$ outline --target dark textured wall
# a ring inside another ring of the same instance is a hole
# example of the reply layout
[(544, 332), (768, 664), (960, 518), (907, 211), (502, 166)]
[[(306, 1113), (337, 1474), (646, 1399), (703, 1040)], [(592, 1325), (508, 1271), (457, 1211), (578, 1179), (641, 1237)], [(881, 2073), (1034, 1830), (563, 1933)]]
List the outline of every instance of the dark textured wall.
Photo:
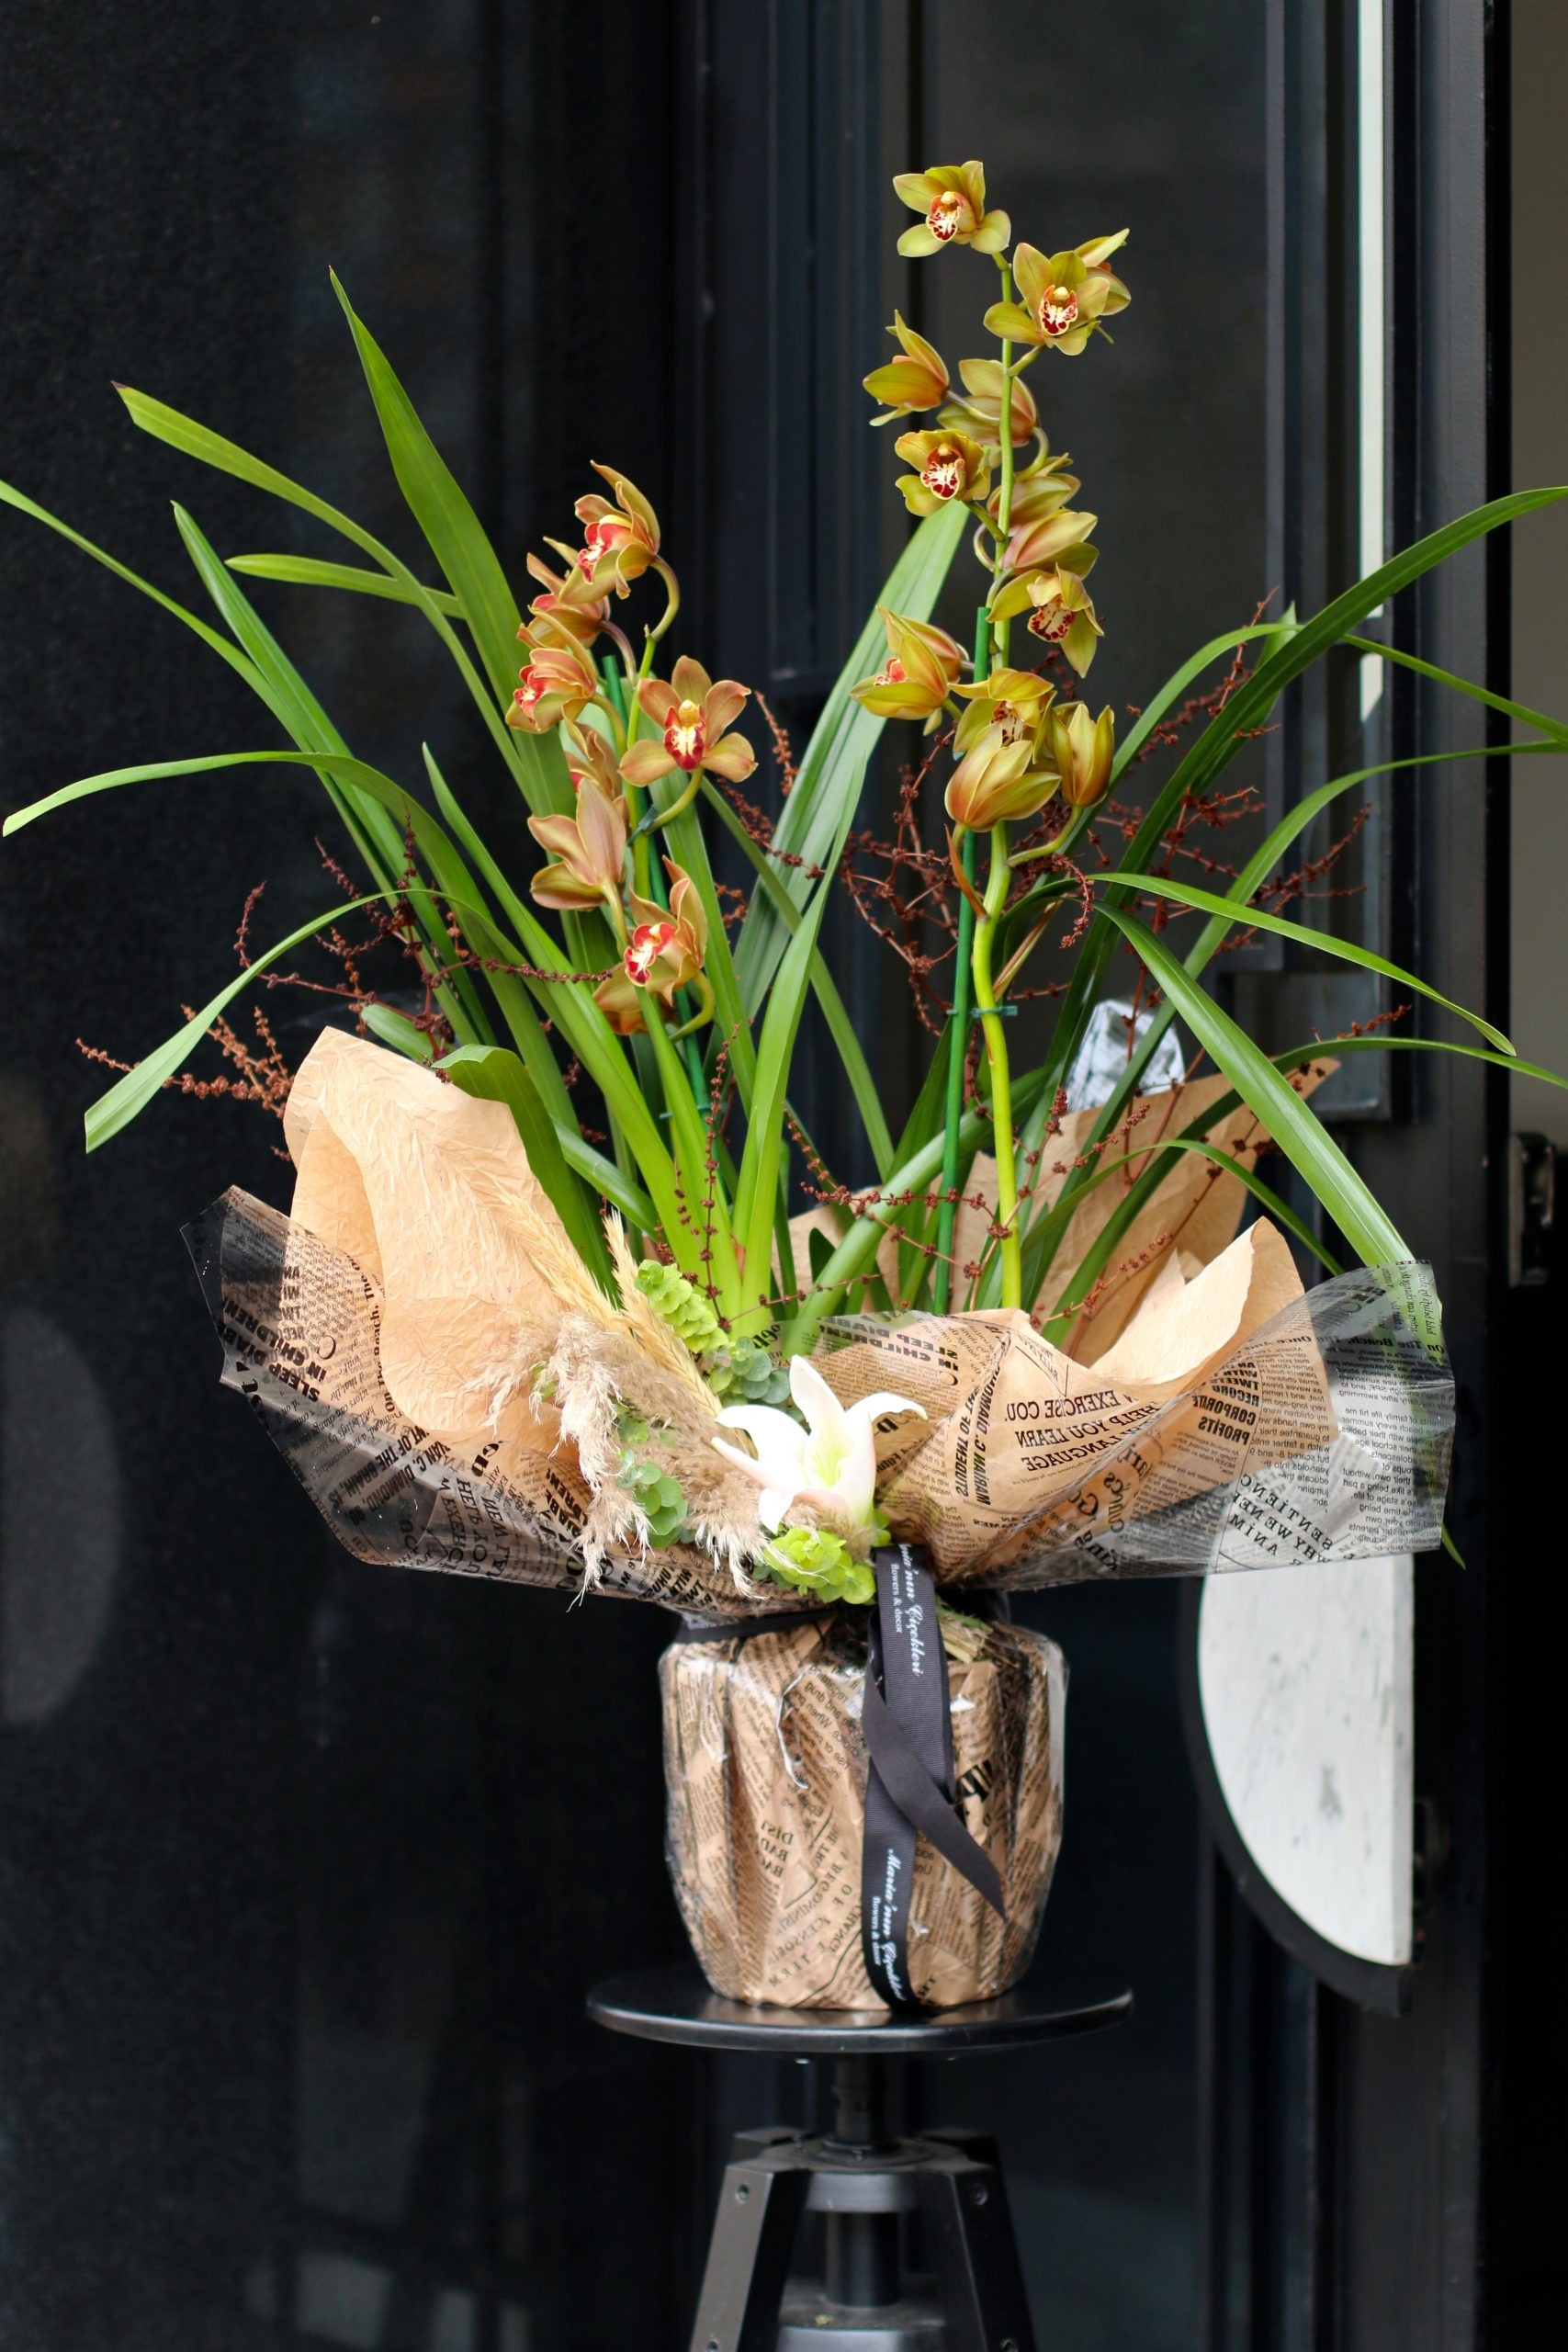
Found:
[[(340, 1555), (217, 1374), (217, 1359), (177, 1227), (230, 1181), (286, 1202), (275, 1126), (259, 1110), (167, 1098), (98, 1158), (83, 1157), (80, 1114), (105, 1080), (73, 1040), (135, 1058), (228, 977), (241, 902), (259, 881), (258, 940), (333, 900), (311, 835), (342, 852), (317, 786), (278, 769), (129, 791), (29, 831), (0, 854), (6, 1017), (0, 1045), (5, 1440), (0, 1485), (0, 2342), (33, 2352), (309, 2342), (516, 2347), (570, 2346), (664, 2339), (683, 2114), (660, 2060), (589, 2030), (581, 1996), (593, 1977), (676, 1945), (661, 1861), (653, 1614), (367, 1569)], [(292, 545), (344, 552), (282, 508), (135, 434), (110, 379), (142, 387), (274, 459), (412, 551), (327, 269), (335, 264), (514, 564), (545, 523), (570, 520), (569, 469), (608, 448), (657, 482), (667, 443), (666, 252), (627, 185), (636, 119), (668, 71), (660, 9), (641, 11), (579, 90), (582, 36), (569, 10), (446, 0), (426, 6), (57, 5), (0, 14), (0, 473), (192, 605), (203, 601), (169, 514), (183, 500), (221, 551)], [(8, 809), (73, 778), (130, 763), (276, 742), (267, 716), (182, 627), (34, 524), (0, 507), (0, 798)], [(418, 626), (389, 607), (261, 590), (258, 599), (355, 747), (411, 775), (424, 736), (501, 817), (475, 718)], [(585, 328), (583, 238), (614, 227), (622, 255), (615, 344)], [(270, 1001), (292, 1060), (321, 1015), (316, 999)], [(598, 122), (592, 171), (567, 177), (586, 110)], [(640, 349), (635, 402), (618, 364)]]

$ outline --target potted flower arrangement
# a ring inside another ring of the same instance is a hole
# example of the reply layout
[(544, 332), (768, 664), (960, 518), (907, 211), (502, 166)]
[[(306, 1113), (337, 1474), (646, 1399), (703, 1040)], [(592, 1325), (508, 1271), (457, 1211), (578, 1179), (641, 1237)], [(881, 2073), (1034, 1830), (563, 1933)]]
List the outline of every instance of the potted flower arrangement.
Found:
[[(1095, 517), (1041, 419), (1039, 363), (1099, 364), (1130, 300), (1120, 232), (1053, 252), (1020, 241), (972, 162), (899, 176), (908, 256), (966, 249), (991, 277), (985, 355), (957, 368), (896, 316), (897, 356), (867, 376), (916, 526), (770, 820), (757, 806), (751, 694), (679, 648), (680, 590), (655, 506), (613, 465), (577, 503), (578, 536), (531, 556), (528, 612), (379, 347), (338, 288), (395, 473), (440, 580), (428, 580), (326, 500), (153, 398), (120, 390), (140, 429), (314, 516), (353, 557), (219, 556), (183, 508), (177, 523), (214, 620), (183, 606), (9, 488), (3, 496), (150, 594), (249, 684), (291, 746), (168, 759), (85, 778), (9, 817), (6, 832), (96, 794), (160, 778), (298, 763), (321, 778), (364, 885), (242, 968), (88, 1112), (87, 1148), (106, 1143), (166, 1087), (221, 1083), (280, 1105), (296, 1176), (289, 1215), (231, 1191), (189, 1230), (226, 1366), (344, 1543), (362, 1556), (660, 1601), (685, 1621), (662, 1663), (672, 1866), (694, 1943), (714, 1984), (741, 1997), (851, 2007), (991, 1996), (1028, 1963), (1060, 1838), (1064, 1667), (1055, 1645), (1007, 1622), (1008, 1589), (1065, 1579), (1354, 1557), (1439, 1542), (1452, 1407), (1431, 1282), (1308, 1100), (1333, 1057), (1393, 1048), (1466, 1053), (1520, 1068), (1508, 1039), (1393, 964), (1281, 912), (1302, 884), (1289, 854), (1313, 820), (1382, 769), (1328, 779), (1277, 821), (1237, 869), (1177, 870), (1189, 828), (1291, 682), (1432, 565), (1562, 491), (1502, 498), (1407, 549), (1314, 616), (1257, 617), (1208, 641), (1122, 728), (1083, 692), (1105, 633), (1093, 592)], [(401, 604), (437, 634), (526, 809), (540, 861), (520, 875), (491, 850), (426, 747), (419, 789), (356, 758), (244, 592), (259, 577)], [(830, 891), (853, 888), (866, 770), (888, 721), (924, 729), (886, 856), (919, 882), (900, 915), (936, 1024), (927, 1079), (897, 1135), (819, 944)], [(1227, 939), (1261, 930), (1369, 967), (1466, 1027), (1461, 1038), (1369, 1032), (1267, 1055), (1202, 986)], [(288, 984), (292, 956), (358, 919), (398, 967), (398, 1003), (345, 967), (352, 1026), (330, 1025), (288, 1080), (230, 1024), (243, 992)], [(831, 1171), (791, 1102), (791, 1068), (812, 1001), (863, 1125), (869, 1166)], [(1071, 959), (1043, 1056), (1015, 1068), (1008, 1025), (1043, 944)], [(1348, 1272), (1258, 1169), (1266, 1148), (1289, 1161), (1359, 1263)], [(978, 611), (967, 643), (934, 620), (938, 594), (966, 542), (978, 559)], [(210, 1035), (240, 1073), (198, 1082), (186, 1066)], [(1140, 976), (1124, 1012), (1103, 1001), (1117, 950)], [(1133, 771), (1166, 746), (1177, 753), (1158, 787), (1133, 797)], [(1505, 704), (1551, 751), (1566, 730)], [(1325, 1276), (1303, 1290), (1295, 1250)]]

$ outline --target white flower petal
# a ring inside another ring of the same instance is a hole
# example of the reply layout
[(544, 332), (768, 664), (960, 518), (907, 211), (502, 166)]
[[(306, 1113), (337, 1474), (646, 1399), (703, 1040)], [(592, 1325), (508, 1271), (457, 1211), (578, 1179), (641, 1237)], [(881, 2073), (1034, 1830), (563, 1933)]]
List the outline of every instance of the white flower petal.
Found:
[(890, 1413), (912, 1413), (922, 1419), (928, 1418), (925, 1408), (913, 1400), (890, 1392), (874, 1392), (858, 1400), (850, 1409), (851, 1416), (863, 1416), (869, 1423)]
[(722, 1409), (716, 1417), (719, 1426), (738, 1429), (752, 1439), (760, 1458), (787, 1460), (797, 1467), (803, 1458), (807, 1441), (807, 1433), (792, 1417), (772, 1407), (741, 1405)]
[(790, 1376), (792, 1396), (809, 1425), (812, 1437), (823, 1439), (835, 1445), (844, 1442), (843, 1427), (846, 1419), (844, 1408), (832, 1388), (810, 1360), (798, 1355), (791, 1361)]

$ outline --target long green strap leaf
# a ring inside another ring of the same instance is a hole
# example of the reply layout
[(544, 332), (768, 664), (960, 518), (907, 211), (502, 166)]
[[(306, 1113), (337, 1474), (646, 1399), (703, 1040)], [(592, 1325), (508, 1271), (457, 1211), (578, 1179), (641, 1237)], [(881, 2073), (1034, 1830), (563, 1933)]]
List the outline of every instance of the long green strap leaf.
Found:
[[(1122, 870), (1145, 874), (1183, 802), (1206, 791), (1253, 729), (1261, 724), (1283, 688), (1379, 605), (1467, 545), (1504, 524), (1568, 496), (1568, 486), (1514, 493), (1473, 510), (1404, 550), (1281, 639), (1184, 755), (1155, 799), (1121, 858)], [(1057, 1083), (1071, 1061), (1100, 987), (1100, 978), (1112, 944), (1111, 931), (1101, 924), (1085, 941), (1053, 1041), (1052, 1066)], [(1023, 1138), (1026, 1150), (1040, 1148), (1050, 1112), (1050, 1098), (1044, 1098)], [(1123, 904), (1128, 893), (1119, 888), (1114, 902)]]
[(459, 599), (449, 592), (424, 587), (417, 593), (400, 581), (384, 573), (323, 560), (284, 554), (260, 553), (229, 557), (226, 566), (236, 573), (288, 584), (305, 585), (356, 593), (417, 608), (428, 604), (453, 618), (466, 617)]
[(1290, 1159), (1364, 1263), (1368, 1266), (1406, 1260), (1412, 1253), (1374, 1195), (1304, 1101), (1282, 1079), (1269, 1056), (1210, 998), (1153, 932), (1124, 910), (1106, 908), (1105, 916), (1126, 937), (1159, 988), (1174, 999), (1179, 1012), (1248, 1105), (1265, 1124), (1274, 1143)]
[[(818, 946), (811, 955), (810, 981), (859, 1109), (879, 1179), (886, 1178), (894, 1163), (893, 1146), (878, 1089), (835, 981)], [(763, 850), (753, 841), (738, 814), (705, 776), (702, 793), (741, 850), (792, 936), (802, 917)]]
[(382, 903), (387, 894), (376, 892), (343, 903), (302, 925), (246, 967), (171, 1036), (118, 1080), (116, 1084), (89, 1107), (85, 1116), (85, 1147), (89, 1153), (109, 1140), (134, 1119), (170, 1078), (175, 1075), (227, 1006), (281, 957), (327, 928), (367, 906)]
[[(774, 849), (803, 861), (802, 866), (784, 868), (784, 886), (797, 908), (804, 906), (812, 884), (807, 868), (830, 866), (834, 842), (846, 829), (842, 821), (845, 799), (857, 800), (868, 761), (886, 723), (855, 702), (849, 689), (880, 668), (885, 639), (882, 623), (874, 611), (832, 689), (800, 763), (795, 783), (773, 831)], [(911, 618), (929, 619), (966, 525), (965, 512), (949, 506), (921, 521), (885, 583), (878, 603)], [(736, 963), (744, 1002), (755, 1013), (784, 953), (789, 934), (772, 898), (752, 896), (736, 945)]]
[(570, 807), (571, 795), (564, 761), (552, 739), (530, 739), (532, 749), (525, 752), (519, 734), (507, 727), (494, 691), (476, 668), (447, 616), (410, 569), (388, 548), (350, 516), (241, 447), (179, 412), (127, 386), (116, 388), (135, 424), (151, 436), (202, 462), (257, 487), (321, 520), (362, 550), (401, 584), (445, 645), (502, 758), (538, 813)]
[[(1499, 746), (1424, 754), (1374, 763), (1348, 773), (1316, 788), (1289, 810), (1240, 870), (1224, 902), (1238, 907), (1248, 900), (1283, 854), (1331, 802), (1378, 775), (1475, 758), (1554, 756), (1555, 745)], [(1056, 1200), (1036, 1217), (1024, 1239), (1024, 1295), (1038, 1297), (1060, 1239), (1070, 1222), (1088, 1171), (1071, 1170)], [(1091, 1153), (1122, 1114), (1176, 1012), (1168, 1001), (1156, 1008), (1084, 1142), (1085, 1154)], [(1232, 926), (1232, 918), (1216, 917), (1206, 924), (1184, 956), (1184, 968), (1195, 978), (1203, 970)]]
[(1557, 745), (1568, 749), (1568, 725), (1425, 661), (1398, 648), (1348, 634), (1342, 641), (1346, 646), (1425, 677), (1545, 734)]
[(1247, 905), (1238, 905), (1228, 894), (1224, 896), (1163, 876), (1134, 876), (1114, 868), (1092, 878), (1097, 885), (1133, 882), (1142, 893), (1224, 919), (1225, 932), (1237, 928), (1262, 930), (1388, 978), (1438, 1004), (1471, 1024), (1497, 1049), (1510, 1057), (1515, 1050), (1506, 1035), (1477, 1014), (1445, 995), (1402, 967), (1353, 942)]

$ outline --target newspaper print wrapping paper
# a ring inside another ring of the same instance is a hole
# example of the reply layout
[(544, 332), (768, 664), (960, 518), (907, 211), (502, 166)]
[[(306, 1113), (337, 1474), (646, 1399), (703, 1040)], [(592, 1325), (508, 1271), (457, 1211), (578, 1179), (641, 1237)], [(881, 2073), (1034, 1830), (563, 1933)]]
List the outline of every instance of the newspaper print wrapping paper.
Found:
[[(325, 1032), (296, 1080), (288, 1126), (298, 1171), (292, 1218), (231, 1191), (189, 1233), (224, 1347), (223, 1379), (245, 1395), (339, 1536), (358, 1556), (579, 1590), (588, 1586), (711, 1616), (775, 1611), (796, 1598), (737, 1566), (758, 1543), (754, 1487), (738, 1473), (708, 1502), (709, 1539), (661, 1550), (590, 1541), (607, 1480), (570, 1436), (571, 1394), (541, 1403), (532, 1379), (544, 1358), (578, 1367), (566, 1381), (637, 1377), (641, 1359), (625, 1318), (605, 1306), (598, 1327), (553, 1294), (539, 1270), (548, 1213), (504, 1105), (472, 1100), (405, 1059), (337, 1032)], [(1030, 1586), (1098, 1576), (1220, 1570), (1429, 1549), (1439, 1541), (1453, 1408), (1429, 1272), (1415, 1264), (1349, 1272), (1304, 1294), (1284, 1239), (1264, 1220), (1230, 1240), (1243, 1188), (1228, 1174), (1195, 1198), (1181, 1226), (1217, 1255), (1171, 1248), (1142, 1274), (1137, 1303), (1086, 1363), (1050, 1345), (1020, 1313), (842, 1317), (825, 1328), (818, 1361), (846, 1401), (880, 1388), (909, 1396), (926, 1410), (880, 1425), (881, 1492), (894, 1535), (926, 1544), (943, 1585)], [(695, 1381), (678, 1396), (682, 1476), (727, 1476), (709, 1445), (706, 1394)]]
[[(231, 1191), (187, 1234), (223, 1346), (223, 1379), (244, 1396), (344, 1544), (367, 1559), (655, 1600), (711, 1623), (811, 1609), (811, 1600), (744, 1571), (761, 1541), (753, 1483), (719, 1466), (709, 1443), (715, 1403), (683, 1359), (676, 1378), (640, 1299), (612, 1308), (583, 1278), (527, 1165), (511, 1114), (363, 1040), (327, 1031), (299, 1073), (286, 1123), (297, 1174), (292, 1216)], [(1064, 1353), (1019, 1313), (840, 1317), (823, 1329), (818, 1361), (844, 1400), (888, 1389), (924, 1408), (878, 1424), (879, 1487), (894, 1536), (923, 1544), (947, 1593), (1151, 1573), (1193, 1573), (1425, 1549), (1438, 1542), (1453, 1412), (1429, 1273), (1417, 1265), (1340, 1276), (1304, 1295), (1287, 1245), (1266, 1220), (1236, 1233), (1246, 1196), (1238, 1180), (1186, 1153), (1124, 1238), (1130, 1270)], [(799, 2006), (873, 2006), (861, 1945), (864, 1629), (843, 1612), (785, 1631), (677, 1645), (662, 1660), (671, 1866), (699, 1960), (719, 1991)], [(1064, 1669), (1055, 1645), (1010, 1625), (976, 1627), (948, 1613), (952, 1724), (964, 1822), (1003, 1872), (1006, 1922), (922, 1838), (915, 1868), (910, 1955), (913, 1990), (935, 2007), (996, 1995), (1027, 1966), (1060, 1840)], [(660, 1551), (618, 1533), (605, 1420), (619, 1398), (665, 1422), (701, 1539)], [(1151, 1141), (1192, 1124), (1224, 1090), (1212, 1080), (1134, 1105), (1132, 1129)], [(1065, 1235), (1058, 1281), (1089, 1248), (1115, 1193), (1109, 1183), (1088, 1196)], [(1256, 1128), (1230, 1114), (1209, 1135), (1245, 1167), (1259, 1148)], [(959, 1250), (978, 1250), (987, 1219), (971, 1202), (960, 1218)], [(1071, 1114), (1061, 1136), (1058, 1181), (1089, 1114)]]
[[(787, 1631), (671, 1645), (660, 1659), (671, 1871), (684, 1920), (705, 1975), (717, 1992), (739, 2000), (867, 2010), (881, 2007), (866, 1973), (861, 1940), (862, 1849), (867, 1759), (859, 1727), (865, 1660), (864, 1631), (839, 1611)], [(914, 1869), (909, 1940), (911, 1988), (919, 1999), (939, 2007), (995, 1996), (1019, 1980), (1032, 1958), (1062, 1835), (1063, 1729), (1066, 1676), (1061, 1652), (1043, 1635), (1010, 1624), (976, 1625), (947, 1616), (945, 1633), (958, 1805), (964, 1825), (998, 1867), (1006, 1896), (1005, 1921), (922, 1838)]]

